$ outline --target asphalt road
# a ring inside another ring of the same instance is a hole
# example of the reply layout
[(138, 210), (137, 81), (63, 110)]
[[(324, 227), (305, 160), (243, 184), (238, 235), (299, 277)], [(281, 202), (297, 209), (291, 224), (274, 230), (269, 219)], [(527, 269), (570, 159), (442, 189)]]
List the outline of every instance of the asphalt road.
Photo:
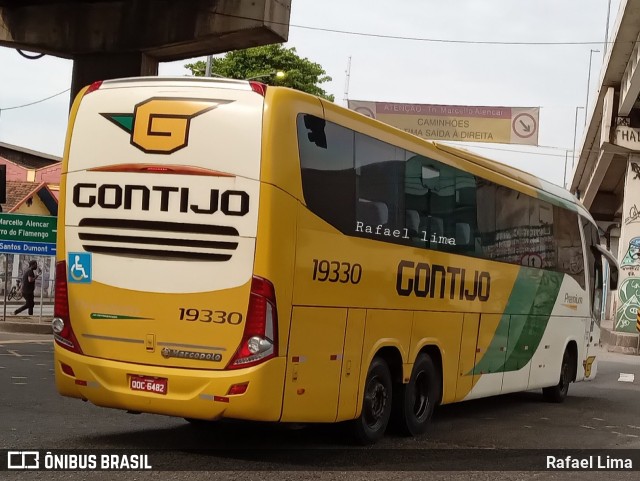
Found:
[[(597, 380), (571, 385), (569, 398), (562, 404), (544, 404), (540, 392), (527, 392), (439, 407), (428, 434), (417, 438), (406, 438), (390, 435), (373, 448), (355, 448), (347, 442), (343, 425), (288, 426), (254, 423), (222, 422), (199, 429), (180, 419), (145, 414), (137, 415), (97, 407), (81, 401), (59, 397), (54, 388), (51, 336), (0, 333), (0, 449), (99, 449), (167, 450), (159, 460), (164, 467), (211, 470), (210, 479), (349, 479), (449, 479), (453, 476), (464, 479), (602, 479), (637, 479), (637, 472), (594, 472), (572, 471), (514, 472), (509, 456), (523, 455), (528, 460), (532, 452), (504, 451), (499, 449), (542, 449), (544, 454), (556, 449), (640, 449), (640, 358), (602, 352)], [(11, 479), (139, 479), (152, 479), (150, 472), (36, 473), (9, 472)], [(493, 472), (421, 472), (429, 455), (435, 469), (464, 469), (467, 462), (483, 459)], [(162, 479), (199, 479), (199, 472), (162, 472)], [(446, 458), (439, 449), (450, 449)], [(478, 448), (488, 450), (481, 453), (471, 450)]]

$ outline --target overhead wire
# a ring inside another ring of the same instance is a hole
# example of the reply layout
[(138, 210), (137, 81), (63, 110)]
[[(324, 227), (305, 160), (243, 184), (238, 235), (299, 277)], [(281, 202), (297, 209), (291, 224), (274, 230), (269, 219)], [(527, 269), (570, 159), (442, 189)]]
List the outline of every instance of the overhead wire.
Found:
[[(396, 40), (414, 41), (438, 43), (461, 44), (493, 45), (538, 46), (556, 46), (563, 45), (567, 46), (584, 45), (601, 45), (606, 42), (600, 41), (560, 41), (546, 42), (538, 41), (534, 42), (530, 41), (493, 41), (471, 40), (460, 40), (436, 38), (417, 37), (371, 33), (311, 26), (274, 21), (269, 20), (265, 23), (309, 30), (347, 35), (377, 38)], [(473, 144), (472, 148), (511, 152), (532, 155), (559, 157), (563, 157), (563, 154), (558, 154), (535, 152), (531, 152), (509, 149), (504, 149), (493, 147), (481, 146)], [(0, 112), (27, 107), (46, 101), (70, 91), (70, 88), (36, 101), (20, 105), (4, 108), (0, 108)], [(255, 18), (244, 16), (216, 12), (217, 15), (244, 20), (257, 21), (264, 21), (264, 19)], [(539, 148), (551, 148), (570, 151), (572, 149), (565, 149), (561, 147), (545, 146), (535, 146)], [(615, 42), (608, 42), (606, 43), (612, 44)]]
[(67, 88), (67, 89), (39, 100), (20, 105), (9, 107), (4, 108), (0, 108), (0, 112), (5, 111), (17, 109), (31, 106), (40, 103), (58, 96), (70, 91), (70, 88)]
[[(563, 45), (567, 46), (586, 45), (594, 45), (613, 44), (616, 42), (610, 41), (558, 41), (546, 42), (538, 41), (534, 42), (528, 41), (490, 41), (468, 40), (441, 39), (437, 38), (415, 37), (372, 33), (310, 26), (270, 20), (266, 21), (261, 18), (255, 18), (224, 13), (216, 12), (217, 15), (244, 20), (262, 22), (270, 24), (323, 32), (366, 37), (388, 39), (438, 43), (461, 44), (496, 45), (510, 45), (525, 46), (529, 45), (540, 46), (556, 46)], [(628, 42), (632, 44), (638, 43), (640, 40)], [(619, 44), (625, 42), (618, 42)]]

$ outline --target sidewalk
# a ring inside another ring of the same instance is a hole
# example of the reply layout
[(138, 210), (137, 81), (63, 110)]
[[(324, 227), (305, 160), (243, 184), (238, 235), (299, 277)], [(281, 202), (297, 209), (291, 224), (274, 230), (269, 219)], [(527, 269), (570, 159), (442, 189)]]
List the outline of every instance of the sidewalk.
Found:
[(51, 324), (52, 316), (43, 315), (41, 321), (39, 315), (29, 316), (24, 314), (16, 316), (7, 314), (6, 320), (3, 321), (0, 312), (0, 332), (13, 332), (37, 334), (52, 334)]

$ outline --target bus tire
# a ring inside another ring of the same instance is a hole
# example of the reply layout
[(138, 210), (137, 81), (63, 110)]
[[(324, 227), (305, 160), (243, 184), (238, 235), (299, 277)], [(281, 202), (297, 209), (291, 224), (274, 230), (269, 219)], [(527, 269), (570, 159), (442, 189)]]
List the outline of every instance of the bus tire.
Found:
[(569, 351), (565, 350), (561, 366), (560, 379), (558, 384), (554, 386), (543, 388), (543, 399), (548, 402), (557, 403), (562, 403), (566, 398), (568, 393), (569, 385), (572, 381), (572, 377), (575, 365), (573, 357)]
[(366, 445), (375, 443), (384, 436), (390, 418), (392, 402), (392, 381), (390, 371), (386, 362), (381, 357), (375, 357), (369, 367), (365, 383), (362, 408), (360, 416), (352, 421), (352, 432), (357, 443)]
[(428, 354), (420, 354), (414, 364), (409, 383), (401, 387), (394, 400), (396, 411), (394, 418), (394, 426), (399, 433), (406, 436), (412, 436), (424, 433), (427, 429), (435, 407), (438, 401), (440, 386), (440, 377), (432, 360)]

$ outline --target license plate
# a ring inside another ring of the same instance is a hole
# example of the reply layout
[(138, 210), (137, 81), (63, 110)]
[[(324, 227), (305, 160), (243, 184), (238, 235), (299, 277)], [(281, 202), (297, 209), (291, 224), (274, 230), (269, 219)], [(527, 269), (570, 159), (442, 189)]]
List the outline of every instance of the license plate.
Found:
[(130, 375), (130, 386), (131, 390), (137, 391), (152, 392), (158, 394), (167, 395), (168, 381), (166, 378), (147, 377), (146, 376)]

